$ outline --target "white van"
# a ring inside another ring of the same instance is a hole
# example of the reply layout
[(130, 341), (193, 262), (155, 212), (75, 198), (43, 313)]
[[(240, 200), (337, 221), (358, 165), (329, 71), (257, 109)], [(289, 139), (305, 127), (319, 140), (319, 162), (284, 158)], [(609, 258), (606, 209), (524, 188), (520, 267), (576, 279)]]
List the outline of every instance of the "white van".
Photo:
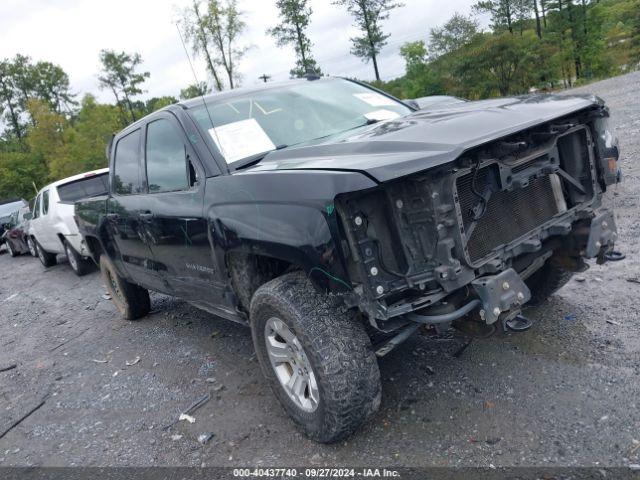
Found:
[(34, 242), (38, 257), (45, 267), (55, 266), (57, 254), (65, 254), (74, 272), (80, 276), (89, 272), (93, 266), (89, 252), (79, 232), (74, 217), (74, 202), (81, 199), (100, 195), (104, 195), (108, 192), (109, 170), (106, 168), (70, 177), (53, 183), (41, 189), (37, 195), (29, 228), (29, 237)]

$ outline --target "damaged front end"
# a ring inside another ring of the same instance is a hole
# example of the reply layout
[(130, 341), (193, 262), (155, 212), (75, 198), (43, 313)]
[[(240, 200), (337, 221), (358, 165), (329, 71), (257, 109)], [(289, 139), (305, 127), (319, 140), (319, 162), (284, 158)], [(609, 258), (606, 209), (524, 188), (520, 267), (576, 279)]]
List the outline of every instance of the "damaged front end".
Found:
[(349, 301), (364, 312), (374, 327), (385, 332), (414, 328), (416, 323), (446, 328), (452, 325), (469, 329), (465, 322), (490, 325), (514, 319), (532, 296), (526, 280), (548, 261), (560, 262), (568, 271), (581, 271), (587, 268), (584, 258), (596, 258), (602, 264), (613, 249), (617, 236), (613, 213), (602, 205), (603, 194), (608, 186), (619, 181), (617, 142), (608, 128), (606, 107), (600, 106), (547, 123), (467, 151), (453, 162), (419, 173), (384, 183), (372, 190), (340, 196), (336, 202), (347, 243), (344, 248), (349, 274), (355, 287)]

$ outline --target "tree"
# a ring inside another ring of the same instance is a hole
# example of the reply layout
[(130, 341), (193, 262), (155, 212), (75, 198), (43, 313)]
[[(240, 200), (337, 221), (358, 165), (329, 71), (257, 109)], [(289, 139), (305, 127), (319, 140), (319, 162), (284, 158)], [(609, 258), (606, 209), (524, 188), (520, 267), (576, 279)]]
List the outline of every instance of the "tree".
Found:
[(434, 68), (430, 68), (426, 46), (424, 41), (413, 42), (405, 43), (400, 50), (400, 55), (404, 58), (406, 71), (405, 78), (405, 83), (403, 86), (401, 96), (407, 98), (416, 98), (428, 95), (443, 93), (442, 83)]
[(78, 104), (71, 92), (69, 78), (62, 68), (50, 62), (38, 62), (31, 68), (31, 74), (32, 90), (29, 97), (39, 99), (45, 102), (57, 113), (70, 115)]
[(0, 198), (22, 198), (27, 199), (35, 197), (34, 184), (39, 188), (46, 184), (48, 176), (48, 171), (44, 163), (33, 158), (29, 153), (22, 151), (0, 152)]
[(217, 53), (217, 63), (223, 67), (227, 74), (229, 85), (231, 89), (235, 88), (235, 84), (239, 78), (239, 76), (235, 69), (236, 65), (246, 52), (247, 48), (237, 46), (238, 37), (242, 34), (246, 27), (245, 23), (242, 19), (242, 14), (238, 9), (237, 4), (237, 0), (228, 0), (224, 5), (221, 0), (208, 0), (208, 10), (206, 15), (203, 20), (203, 26), (210, 36)]
[(167, 106), (177, 103), (178, 99), (172, 96), (164, 96), (160, 97), (153, 97), (144, 102), (143, 110), (145, 114), (149, 114), (153, 112), (161, 109)]
[(24, 135), (24, 126), (21, 119), (22, 113), (15, 84), (14, 68), (11, 62), (7, 60), (0, 61), (0, 100), (3, 114), (3, 119), (9, 124), (16, 139), (21, 143)]
[(400, 48), (400, 54), (403, 58), (405, 62), (405, 68), (407, 73), (411, 73), (427, 63), (427, 50), (424, 41), (417, 41), (406, 43)]
[(360, 29), (363, 33), (362, 35), (351, 39), (352, 45), (351, 53), (356, 56), (362, 59), (367, 63), (372, 60), (376, 81), (380, 81), (380, 76), (377, 59), (382, 49), (386, 44), (390, 34), (386, 34), (382, 31), (381, 23), (388, 18), (392, 10), (403, 6), (403, 4), (392, 0), (334, 0), (334, 4), (346, 7), (348, 12), (355, 18), (355, 26)]
[(479, 22), (471, 17), (467, 17), (456, 12), (443, 26), (430, 29), (430, 41), (429, 48), (433, 57), (437, 57), (454, 51), (469, 43), (479, 32)]
[(529, 60), (528, 47), (535, 38), (515, 36), (507, 32), (497, 35), (487, 35), (473, 45), (464, 57), (463, 61), (459, 62), (454, 73), (467, 79), (472, 91), (477, 95), (481, 97), (493, 96), (497, 93), (502, 96), (527, 91), (521, 80), (525, 74), (525, 67)]
[(49, 62), (38, 62), (34, 64), (29, 57), (18, 54), (11, 60), (5, 59), (0, 62), (0, 111), (4, 111), (4, 121), (10, 126), (12, 135), (20, 142), (25, 134), (26, 123), (29, 119), (27, 106), (30, 99), (37, 99), (43, 101), (58, 113), (70, 115), (77, 104), (70, 90), (69, 78), (62, 68)]
[(205, 82), (199, 82), (188, 86), (180, 91), (180, 99), (185, 100), (206, 95), (211, 93), (211, 87)]
[(277, 0), (276, 5), (279, 11), (280, 23), (266, 32), (275, 38), (278, 46), (293, 45), (296, 55), (296, 66), (290, 71), (291, 77), (299, 77), (311, 71), (317, 73), (321, 73), (316, 62), (311, 53), (312, 43), (306, 34), (306, 30), (309, 26), (312, 10), (307, 4), (309, 0)]
[(540, 16), (537, 0), (533, 0), (533, 9), (535, 14), (536, 24), (536, 33), (539, 39), (543, 38), (542, 37), (542, 32)]
[(194, 54), (197, 55), (203, 54), (205, 58), (207, 69), (213, 79), (215, 88), (219, 91), (224, 90), (224, 85), (221, 80), (216, 67), (211, 50), (210, 39), (205, 30), (205, 16), (202, 14), (199, 0), (193, 0), (192, 6), (184, 10), (183, 15), (182, 23), (187, 39), (190, 43)]
[(29, 148), (29, 152), (36, 161), (44, 163), (53, 178), (62, 178), (70, 172), (68, 165), (71, 160), (65, 139), (69, 133), (70, 123), (65, 117), (55, 112), (44, 102), (33, 99), (28, 102), (28, 110), (34, 124), (28, 128), (27, 144)]
[(113, 93), (117, 104), (121, 110), (123, 123), (125, 126), (128, 122), (124, 113), (124, 107), (126, 106), (132, 123), (136, 121), (136, 113), (133, 105), (132, 98), (144, 92), (139, 86), (150, 76), (149, 72), (144, 72), (140, 73), (136, 72), (137, 68), (142, 64), (142, 58), (138, 53), (128, 54), (124, 52), (119, 53), (109, 50), (102, 50), (100, 53), (100, 60), (102, 64), (102, 69), (101, 74), (98, 78), (101, 89), (109, 89)]
[(483, 0), (478, 2), (471, 8), (477, 13), (486, 13), (491, 15), (491, 25), (494, 33), (498, 33), (507, 29), (512, 35), (514, 32), (514, 25), (518, 24), (520, 28), (520, 34), (522, 35), (524, 31), (526, 21), (530, 18), (533, 8), (531, 0)]

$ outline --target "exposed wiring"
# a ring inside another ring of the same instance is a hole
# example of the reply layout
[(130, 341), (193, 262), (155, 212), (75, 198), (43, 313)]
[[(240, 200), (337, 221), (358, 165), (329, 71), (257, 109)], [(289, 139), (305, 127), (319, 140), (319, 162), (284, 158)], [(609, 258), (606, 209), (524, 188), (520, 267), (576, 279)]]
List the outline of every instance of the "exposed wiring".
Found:
[(486, 212), (487, 204), (487, 200), (481, 193), (477, 191), (476, 186), (477, 175), (478, 173), (481, 160), (479, 157), (473, 169), (473, 174), (471, 184), (471, 190), (474, 195), (479, 199), (482, 206), (480, 211), (478, 213), (476, 206), (471, 209), (472, 217), (473, 221), (479, 221)]
[(331, 279), (343, 285), (349, 289), (350, 290), (352, 290), (352, 288), (348, 283), (341, 279), (332, 275), (326, 271), (319, 267), (313, 267), (309, 272), (309, 276), (316, 270), (322, 273)]

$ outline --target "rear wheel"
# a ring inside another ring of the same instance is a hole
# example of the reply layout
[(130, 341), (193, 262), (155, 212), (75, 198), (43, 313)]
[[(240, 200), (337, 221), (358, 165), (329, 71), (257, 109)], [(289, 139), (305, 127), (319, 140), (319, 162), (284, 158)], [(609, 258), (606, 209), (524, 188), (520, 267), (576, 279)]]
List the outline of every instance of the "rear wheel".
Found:
[(40, 244), (36, 241), (35, 243), (36, 247), (37, 255), (41, 262), (44, 267), (48, 268), (53, 266), (57, 264), (56, 254), (50, 253), (45, 251)]
[(76, 275), (81, 276), (85, 275), (91, 271), (93, 266), (91, 260), (83, 258), (70, 244), (71, 243), (65, 241), (64, 246), (66, 255), (68, 259), (70, 265)]
[(251, 324), (253, 341), (259, 363), (272, 389), (291, 418), (305, 434), (314, 440), (325, 443), (336, 442), (348, 436), (375, 413), (380, 404), (381, 392), (380, 374), (372, 346), (363, 326), (352, 318), (344, 308), (334, 305), (329, 297), (317, 293), (311, 283), (299, 272), (284, 275), (261, 286), (255, 293), (251, 302)]
[(100, 267), (103, 280), (114, 304), (125, 319), (130, 320), (136, 320), (147, 315), (150, 310), (150, 299), (148, 290), (129, 282), (120, 276), (111, 261), (105, 254), (100, 257)]

